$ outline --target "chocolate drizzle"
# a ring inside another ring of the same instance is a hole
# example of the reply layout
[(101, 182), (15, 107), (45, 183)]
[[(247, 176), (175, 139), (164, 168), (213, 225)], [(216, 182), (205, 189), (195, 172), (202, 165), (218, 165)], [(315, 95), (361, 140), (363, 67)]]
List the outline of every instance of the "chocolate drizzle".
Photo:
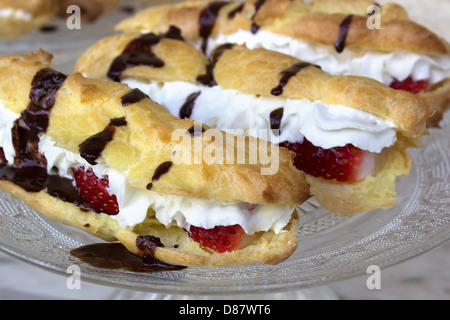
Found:
[(90, 137), (82, 143), (80, 144), (79, 149), (81, 157), (85, 159), (89, 163), (92, 165), (98, 164), (96, 161), (103, 151), (106, 146), (112, 139), (116, 129), (116, 127), (125, 126), (127, 123), (124, 117), (112, 119), (105, 129), (98, 133)]
[(217, 2), (212, 2), (208, 4), (208, 5), (205, 9), (201, 11), (198, 24), (199, 24), (199, 33), (202, 40), (201, 48), (203, 52), (206, 52), (208, 43), (208, 39), (211, 34), (216, 22), (220, 9), (224, 6), (231, 3), (224, 1), (215, 1)]
[(275, 96), (280, 96), (283, 92), (284, 87), (286, 86), (291, 77), (295, 76), (301, 70), (310, 66), (313, 66), (320, 69), (320, 66), (314, 65), (310, 63), (306, 62), (300, 62), (287, 69), (283, 70), (281, 73), (282, 76), (280, 80), (279, 85), (271, 90), (271, 94)]
[(270, 113), (270, 125), (272, 130), (279, 134), (280, 127), (282, 118), (284, 113), (284, 108), (282, 107), (275, 110)]
[(30, 103), (26, 110), (23, 111), (20, 118), (16, 120), (12, 129), (12, 139), (16, 154), (13, 164), (8, 164), (2, 152), (0, 167), (0, 179), (11, 181), (29, 192), (38, 192), (47, 188), (47, 193), (52, 196), (64, 201), (72, 203), (83, 209), (88, 208), (72, 183), (72, 180), (59, 176), (57, 171), (53, 170), (52, 174), (48, 174), (47, 165), (47, 161), (44, 155), (39, 152), (39, 135), (46, 132), (48, 128), (50, 113), (54, 105), (57, 93), (67, 77), (63, 74), (48, 68), (38, 71), (33, 79), (30, 94)]
[(224, 52), (225, 51), (233, 48), (234, 44), (230, 43), (226, 43), (224, 44), (219, 46), (215, 48), (213, 52), (211, 53), (209, 65), (208, 63), (206, 73), (207, 74), (198, 76), (196, 80), (200, 83), (211, 87), (217, 85), (216, 81), (215, 81), (213, 73), (215, 66), (220, 58), (220, 57)]
[(232, 19), (234, 19), (237, 14), (242, 12), (242, 11), (244, 7), (244, 3), (241, 4), (234, 9), (228, 13), (227, 18), (231, 20)]
[(152, 52), (152, 47), (160, 42), (161, 38), (167, 38), (179, 40), (183, 40), (180, 29), (171, 25), (169, 30), (166, 34), (158, 35), (151, 33), (145, 34), (131, 41), (124, 50), (112, 63), (108, 71), (107, 76), (114, 81), (120, 82), (120, 77), (124, 71), (131, 67), (139, 66), (143, 65), (158, 68), (164, 67), (165, 63)]
[(354, 15), (350, 14), (344, 19), (340, 25), (339, 33), (338, 38), (334, 44), (335, 48), (338, 53), (342, 53), (344, 51), (346, 43), (347, 36), (349, 31), (353, 16)]
[(161, 176), (168, 173), (173, 164), (171, 161), (167, 161), (165, 162), (164, 162), (157, 167), (152, 178), (152, 182), (148, 184), (146, 188), (149, 190), (151, 190), (153, 186), (153, 182), (154, 183), (161, 178)]
[(48, 176), (46, 185), (47, 187), (47, 193), (52, 196), (58, 198), (63, 201), (72, 203), (83, 209), (88, 210), (88, 205), (87, 205), (77, 189), (75, 188), (72, 180), (60, 176), (56, 174)]
[(255, 4), (255, 11), (251, 19), (252, 20), (251, 31), (254, 35), (255, 34), (259, 31), (260, 27), (255, 21), (254, 21), (260, 9), (264, 4), (266, 0), (258, 0)]
[(194, 124), (196, 125), (194, 125), (188, 129), (188, 133), (192, 136), (195, 136), (200, 135), (205, 132), (205, 128), (203, 126)]
[(47, 172), (47, 162), (44, 156), (39, 151), (39, 133), (46, 133), (49, 123), (49, 115), (54, 105), (57, 92), (65, 80), (67, 76), (48, 68), (41, 70), (34, 76), (31, 87), (30, 96), (30, 102), (28, 106), (21, 114), (20, 118), (15, 121), (12, 130), (12, 140), (15, 151), (15, 158), (13, 164), (2, 163), (0, 166), (0, 177), (13, 182), (28, 191), (33, 192), (38, 192), (46, 188), (48, 175)]
[(191, 94), (187, 97), (186, 101), (180, 109), (179, 114), (180, 119), (189, 118), (191, 116), (193, 108), (194, 108), (196, 99), (200, 96), (201, 92), (202, 91), (198, 91)]
[(167, 264), (155, 258), (154, 255), (155, 249), (163, 246), (159, 238), (151, 236), (139, 236), (136, 240), (136, 244), (139, 249), (144, 252), (142, 257), (134, 254), (127, 249), (123, 244), (115, 242), (109, 243), (98, 243), (84, 246), (71, 250), (70, 254), (74, 257), (94, 267), (113, 270), (120, 269), (133, 272), (148, 273), (170, 271), (175, 271), (184, 269), (187, 267)]
[(131, 104), (137, 103), (142, 100), (149, 97), (139, 89), (133, 89), (123, 96), (121, 98), (122, 106), (127, 106)]

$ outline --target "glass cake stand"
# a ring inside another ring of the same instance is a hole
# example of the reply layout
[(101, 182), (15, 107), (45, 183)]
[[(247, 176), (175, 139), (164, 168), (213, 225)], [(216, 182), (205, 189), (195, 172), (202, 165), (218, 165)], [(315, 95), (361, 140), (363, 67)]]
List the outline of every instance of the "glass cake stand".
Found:
[[(145, 274), (119, 270), (106, 270), (93, 267), (72, 257), (69, 252), (73, 249), (99, 240), (83, 232), (47, 219), (25, 206), (21, 201), (11, 197), (6, 192), (0, 192), (0, 249), (17, 258), (45, 269), (66, 275), (68, 266), (76, 264), (81, 268), (82, 280), (118, 288), (111, 298), (186, 299), (222, 298), (271, 299), (336, 298), (327, 288), (328, 284), (366, 274), (367, 267), (373, 265), (383, 268), (397, 264), (423, 253), (447, 241), (450, 237), (450, 113), (442, 121), (442, 128), (431, 130), (431, 135), (426, 137), (421, 148), (410, 150), (413, 161), (411, 174), (397, 182), (398, 204), (389, 210), (376, 210), (348, 218), (332, 214), (324, 210), (312, 199), (300, 208), (301, 221), (298, 233), (298, 249), (287, 261), (275, 266), (257, 264), (244, 267), (211, 269), (199, 268), (189, 268), (179, 271)], [(56, 26), (55, 33), (35, 32), (19, 40), (2, 42), (0, 54), (23, 53), (41, 48), (54, 54), (54, 67), (61, 72), (70, 73), (77, 58), (85, 49), (102, 37), (113, 33), (113, 26), (127, 16), (126, 10), (119, 10), (93, 24), (82, 25), (82, 30), (67, 30), (64, 21), (57, 20), (51, 23)]]

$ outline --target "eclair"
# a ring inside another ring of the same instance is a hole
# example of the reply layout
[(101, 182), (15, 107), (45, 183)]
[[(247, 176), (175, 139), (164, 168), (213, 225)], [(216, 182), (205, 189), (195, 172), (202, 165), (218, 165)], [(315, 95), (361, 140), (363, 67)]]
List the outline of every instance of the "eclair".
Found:
[(55, 16), (54, 8), (58, 5), (58, 0), (0, 0), (0, 38), (7, 39), (13, 39), (19, 37), (43, 26)]
[(291, 55), (301, 60), (318, 65), (326, 72), (335, 75), (354, 75), (370, 77), (394, 88), (408, 91), (422, 96), (436, 112), (429, 121), (428, 126), (436, 126), (450, 105), (450, 51), (448, 43), (429, 29), (409, 19), (408, 13), (402, 6), (392, 3), (380, 5), (371, 0), (316, 0), (312, 1), (290, 0), (248, 0), (244, 1), (188, 1), (149, 8), (119, 23), (115, 28), (122, 32), (161, 33), (173, 24), (181, 29), (185, 39), (208, 53), (217, 45), (228, 43), (244, 44), (249, 48), (265, 48)]
[(97, 42), (82, 55), (76, 65), (76, 71), (91, 77), (125, 83), (140, 90), (165, 107), (174, 115), (182, 119), (190, 118), (221, 130), (241, 130), (242, 134), (254, 135), (296, 152), (295, 164), (298, 169), (305, 172), (312, 194), (324, 208), (334, 213), (348, 216), (375, 209), (392, 207), (396, 202), (395, 183), (398, 177), (408, 176), (411, 164), (406, 148), (420, 146), (422, 137), (427, 134), (426, 122), (433, 112), (420, 96), (405, 91), (393, 89), (373, 79), (356, 76), (337, 76), (326, 73), (318, 66), (278, 52), (261, 48), (249, 49), (243, 45), (227, 44), (216, 47), (208, 59), (202, 51), (182, 40), (179, 29), (173, 27), (162, 35), (131, 33), (110, 36)]
[[(250, 137), (236, 142), (238, 136), (217, 130), (190, 119), (179, 119), (140, 91), (116, 82), (87, 78), (79, 73), (65, 75), (51, 68), (51, 55), (43, 51), (27, 54), (0, 57), (0, 188), (19, 198), (32, 208), (49, 218), (75, 227), (108, 241), (119, 241), (132, 253), (145, 258), (176, 266), (220, 267), (239, 266), (255, 263), (276, 264), (288, 258), (296, 248), (298, 215), (295, 208), (310, 197), (309, 188), (304, 174), (293, 166), (294, 154), (260, 139)], [(273, 159), (277, 167), (269, 173), (263, 171), (270, 167)], [(270, 157), (268, 162), (257, 148), (261, 148)], [(240, 155), (239, 161), (228, 161), (237, 158), (236, 154)]]

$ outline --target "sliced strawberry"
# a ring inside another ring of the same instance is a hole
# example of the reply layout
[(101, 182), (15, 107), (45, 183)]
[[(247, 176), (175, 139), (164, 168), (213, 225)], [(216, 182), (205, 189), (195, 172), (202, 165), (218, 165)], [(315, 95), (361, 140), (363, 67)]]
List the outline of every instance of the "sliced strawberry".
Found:
[(413, 80), (411, 76), (403, 81), (399, 81), (395, 79), (394, 80), (391, 84), (390, 87), (394, 89), (400, 90), (404, 90), (415, 94), (424, 93), (429, 91), (429, 81), (425, 80), (417, 81)]
[(217, 226), (212, 229), (206, 229), (199, 227), (191, 226), (189, 232), (189, 236), (195, 241), (199, 243), (203, 246), (208, 248), (216, 252), (221, 253), (228, 252), (234, 250), (239, 247), (245, 235), (246, 235), (244, 229), (239, 225), (233, 225), (231, 226)]
[(97, 213), (105, 213), (109, 215), (117, 215), (119, 212), (119, 208), (116, 196), (109, 193), (109, 181), (107, 176), (100, 178), (96, 176), (92, 169), (85, 170), (85, 168), (81, 166), (74, 169), (73, 168), (76, 185), (84, 201)]
[(285, 147), (297, 153), (294, 164), (298, 169), (310, 175), (317, 177), (321, 177), (327, 180), (335, 180), (343, 182), (359, 181), (372, 172), (374, 167), (374, 157), (370, 152), (359, 149), (350, 144), (343, 147), (338, 147), (329, 149), (325, 149), (315, 146), (305, 138), (302, 143), (295, 143), (285, 142), (279, 145)]

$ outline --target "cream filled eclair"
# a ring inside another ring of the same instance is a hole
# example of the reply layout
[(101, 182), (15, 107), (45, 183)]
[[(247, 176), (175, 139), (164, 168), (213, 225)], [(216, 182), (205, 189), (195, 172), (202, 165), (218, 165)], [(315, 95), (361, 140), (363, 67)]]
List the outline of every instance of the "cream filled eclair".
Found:
[[(287, 259), (297, 247), (297, 214), (294, 208), (310, 197), (305, 175), (294, 168), (292, 152), (250, 137), (240, 144), (234, 143), (236, 136), (215, 130), (189, 119), (180, 119), (172, 115), (141, 92), (119, 83), (86, 78), (78, 73), (67, 76), (53, 69), (50, 64), (51, 56), (41, 50), (36, 54), (4, 56), (0, 58), (0, 187), (21, 199), (28, 205), (49, 218), (74, 226), (108, 241), (120, 240), (131, 253), (153, 258), (171, 265), (217, 267), (238, 266), (259, 262), (275, 264)], [(218, 155), (232, 151), (239, 152), (238, 147), (242, 147), (244, 162), (230, 163), (218, 158), (208, 162), (204, 156), (198, 161), (175, 161), (180, 151), (190, 160), (203, 151)], [(252, 153), (249, 145), (267, 146), (271, 156), (277, 156), (277, 169), (269, 174), (261, 173), (269, 164), (250, 160)]]
[(9, 39), (17, 38), (43, 26), (55, 16), (54, 8), (58, 6), (58, 0), (0, 0), (0, 38)]
[(311, 1), (291, 0), (248, 0), (244, 1), (189, 1), (149, 8), (119, 23), (115, 29), (127, 32), (162, 32), (172, 25), (178, 26), (182, 31), (185, 39), (208, 53), (217, 45), (228, 43), (244, 44), (249, 48), (265, 48), (291, 55), (301, 60), (320, 65), (325, 72), (335, 75), (356, 75), (370, 77), (394, 88), (421, 94), (436, 112), (433, 118), (429, 119), (429, 126), (436, 126), (450, 105), (450, 49), (446, 41), (425, 27), (409, 19), (407, 11), (398, 4), (388, 3), (382, 6), (371, 0), (315, 0)]
[(174, 115), (180, 118), (191, 118), (221, 130), (232, 130), (266, 139), (296, 152), (295, 164), (299, 170), (306, 172), (311, 192), (325, 209), (343, 215), (351, 215), (374, 209), (391, 207), (396, 203), (395, 183), (397, 178), (408, 175), (412, 162), (405, 148), (420, 145), (422, 136), (427, 134), (426, 123), (433, 112), (420, 96), (405, 91), (395, 90), (373, 79), (355, 76), (338, 76), (327, 74), (318, 66), (281, 53), (260, 48), (251, 50), (241, 45), (227, 44), (216, 47), (209, 58), (200, 50), (182, 40), (179, 29), (172, 27), (168, 32), (161, 35), (151, 34), (125, 34), (110, 36), (99, 41), (86, 51), (77, 62), (76, 70), (90, 77), (126, 83), (133, 88), (137, 88), (165, 107)]

